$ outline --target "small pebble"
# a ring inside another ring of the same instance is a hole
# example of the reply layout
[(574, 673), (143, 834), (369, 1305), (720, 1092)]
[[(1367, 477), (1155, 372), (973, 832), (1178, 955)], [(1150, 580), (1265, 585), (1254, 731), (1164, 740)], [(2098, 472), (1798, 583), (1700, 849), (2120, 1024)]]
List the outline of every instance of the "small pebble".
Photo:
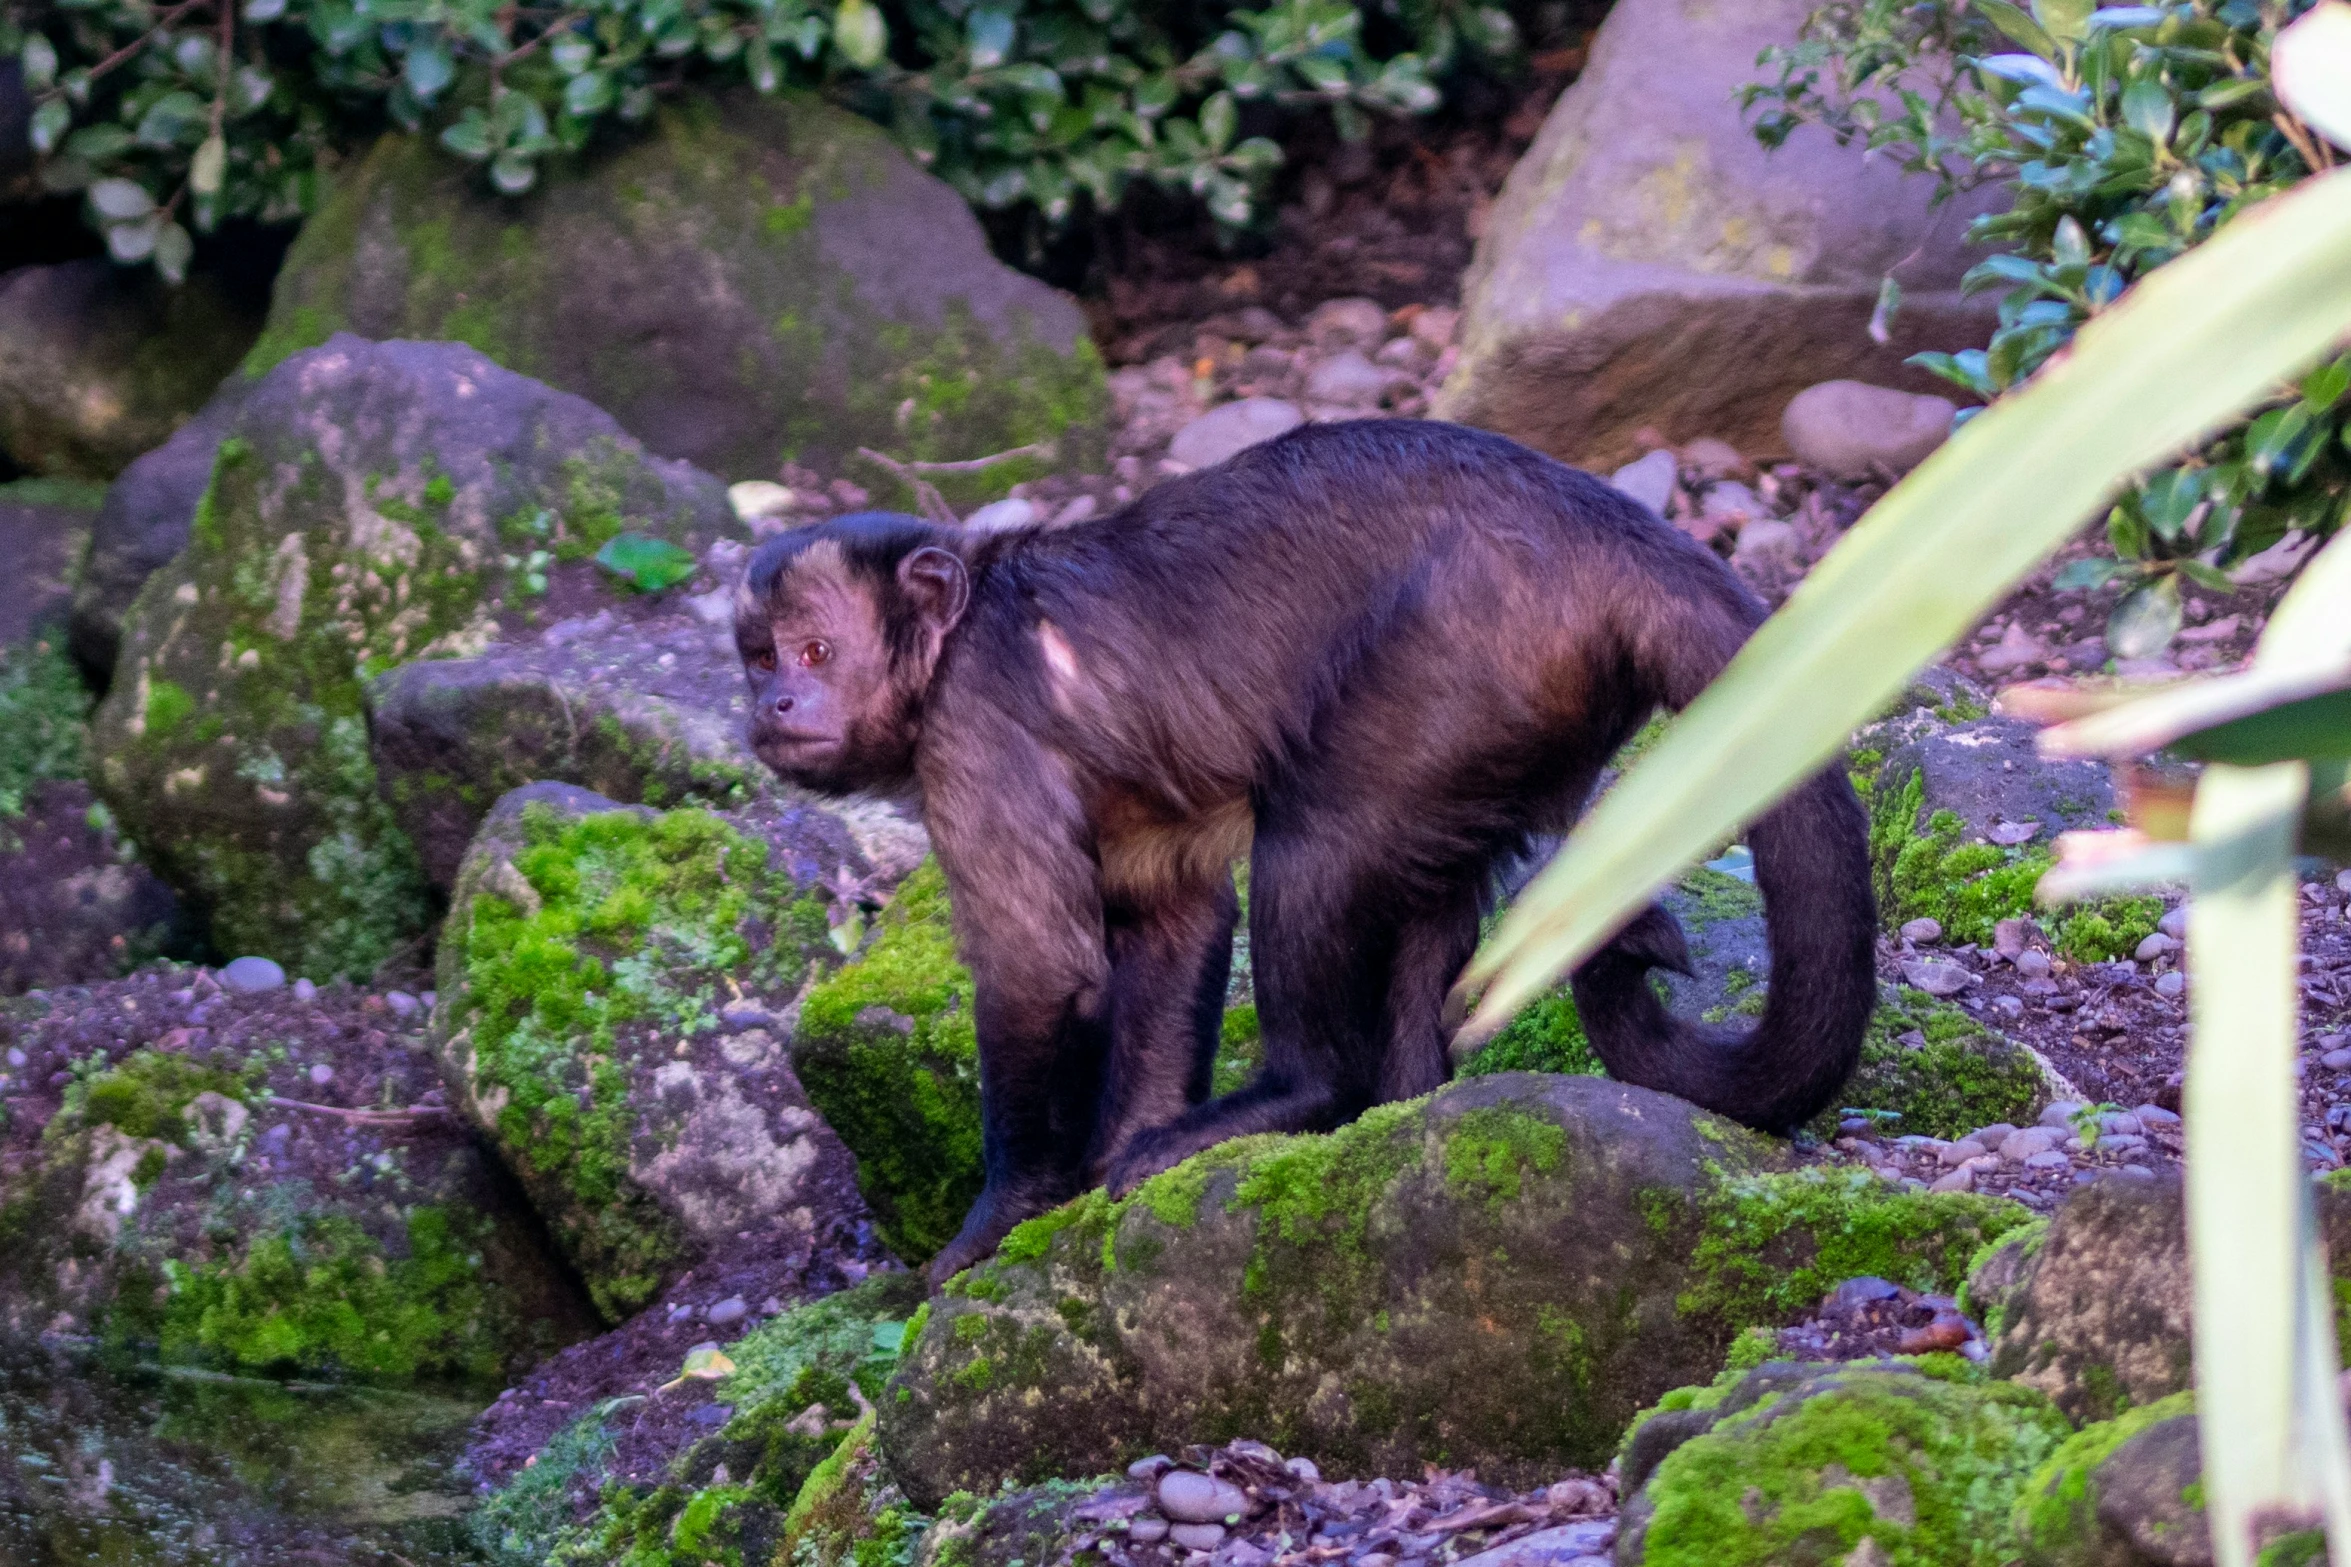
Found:
[(689, 1304), (681, 1304), (670, 1309), (667, 1318), (667, 1324), (673, 1326), (689, 1323), (695, 1320), (695, 1308)]
[(2351, 1048), (2337, 1048), (2325, 1052), (2320, 1058), (2321, 1065), (2331, 1070), (2340, 1071), (2351, 1069)]
[(1897, 1297), (1901, 1293), (1900, 1286), (1880, 1277), (1858, 1276), (1844, 1281), (1830, 1291), (1823, 1301), (1822, 1310), (1827, 1313), (1847, 1314), (1873, 1303)]
[(1139, 1515), (1130, 1522), (1126, 1537), (1135, 1544), (1155, 1544), (1167, 1538), (1171, 1527), (1165, 1519), (1149, 1515)]
[(770, 1295), (763, 1300), (760, 1307), (761, 1314), (766, 1317), (773, 1317), (781, 1314), (785, 1308), (783, 1303), (778, 1296)]
[(1149, 1482), (1174, 1466), (1174, 1460), (1163, 1454), (1153, 1454), (1134, 1461), (1127, 1467), (1127, 1473), (1130, 1478), (1138, 1481)]
[(2157, 931), (2144, 938), (2135, 949), (2134, 956), (2139, 962), (2151, 962), (2180, 950), (2182, 943), (2170, 935)]
[(11, 1067), (20, 1068), (26, 1065), (28, 1058), (21, 1048), (12, 1047), (7, 1051), (6, 1058)]
[(1309, 1458), (1295, 1457), (1286, 1461), (1284, 1467), (1295, 1478), (1309, 1484), (1318, 1484), (1321, 1480), (1320, 1468)]
[(2013, 961), (2029, 947), (2031, 938), (2038, 930), (2030, 919), (2020, 917), (2000, 920), (1994, 926), (1994, 950), (2001, 956)]
[(260, 993), (278, 989), (286, 983), (285, 971), (276, 961), (258, 956), (245, 956), (232, 960), (219, 971), (219, 979), (226, 989), (241, 993)]
[(706, 1319), (712, 1327), (728, 1327), (742, 1320), (748, 1313), (747, 1304), (739, 1294), (716, 1303), (709, 1308)]
[(1995, 1151), (2009, 1137), (2019, 1129), (2009, 1123), (1991, 1123), (1974, 1131), (1965, 1140), (1978, 1145), (1980, 1151)]
[(2133, 1133), (2112, 1133), (2101, 1136), (2098, 1145), (2100, 1151), (2118, 1153), (2135, 1153), (2147, 1147), (2147, 1140), (2144, 1136)]
[(384, 998), (387, 1006), (395, 1018), (405, 1021), (415, 1015), (420, 1010), (421, 1004), (415, 996), (403, 991), (395, 990), (387, 993)]
[(2054, 1129), (2044, 1126), (2019, 1130), (2002, 1141), (1999, 1148), (2000, 1157), (2009, 1162), (2026, 1164), (2029, 1168), (2033, 1159), (2054, 1149), (2060, 1139)]
[(2040, 1126), (2069, 1130), (2073, 1117), (2084, 1107), (2077, 1101), (2054, 1101), (2045, 1107), (2039, 1118)]
[(1973, 1190), (1976, 1178), (1975, 1170), (1969, 1165), (1962, 1166), (1948, 1171), (1929, 1185), (1929, 1192), (1968, 1192)]
[(1839, 1123), (1839, 1131), (1847, 1136), (1860, 1137), (1867, 1137), (1875, 1130), (1876, 1124), (1871, 1118), (1855, 1116), (1841, 1119)]
[(2186, 939), (2189, 915), (2187, 907), (2181, 906), (2167, 912), (2158, 922), (2158, 931), (2182, 942)]
[(1178, 1523), (1203, 1524), (1213, 1523), (1247, 1511), (1249, 1501), (1240, 1488), (1227, 1481), (1191, 1470), (1172, 1469), (1160, 1477), (1157, 1492), (1160, 1508), (1170, 1519)]
[(2118, 1173), (2126, 1178), (2152, 1180), (2155, 1173), (2151, 1167), (2142, 1164), (2133, 1163), (2122, 1166)]
[(424, 1007), (429, 1011), (437, 1006), (437, 992), (433, 990), (427, 990), (421, 993), (420, 999)]
[(1905, 922), (1900, 928), (1899, 935), (1905, 940), (1920, 945), (1930, 945), (1939, 941), (1943, 933), (1943, 929), (1939, 922), (1929, 917), (1922, 917)]
[(2044, 978), (2051, 972), (2051, 961), (2047, 954), (2035, 949), (2028, 949), (2015, 956), (2014, 965), (2018, 973), (2028, 979)]
[(2004, 1016), (2011, 1018), (2021, 1017), (2024, 1010), (2024, 1003), (2021, 997), (2009, 995), (1994, 997), (1992, 1006)]
[(317, 993), (317, 985), (307, 977), (300, 977), (293, 982), (292, 991), (296, 1000), (307, 1003), (315, 1000)]
[(312, 1085), (323, 1086), (331, 1082), (335, 1076), (333, 1067), (324, 1062), (314, 1063), (309, 1069), (307, 1075)]
[(2185, 974), (2173, 969), (2161, 975), (2154, 981), (2154, 987), (2158, 994), (2168, 998), (2175, 998), (2184, 993), (2186, 982)]
[(1947, 1168), (1960, 1166), (1986, 1154), (1989, 1150), (1981, 1143), (1971, 1137), (1948, 1144), (1938, 1152), (1938, 1160)]
[(2071, 1161), (2065, 1153), (2051, 1149), (2034, 1154), (2022, 1161), (2026, 1169), (2035, 1171), (2057, 1169), (2069, 1166)]
[(1172, 1543), (1189, 1550), (1205, 1552), (1213, 1551), (1224, 1541), (1226, 1530), (1220, 1523), (1181, 1523), (1170, 1526), (1169, 1535)]
[(2139, 1135), (2143, 1130), (2143, 1125), (2135, 1115), (2126, 1111), (2110, 1111), (2100, 1114), (2099, 1125), (2103, 1133), (2117, 1135)]
[(1976, 984), (1978, 977), (1958, 963), (1940, 959), (1914, 959), (1900, 964), (1901, 974), (1906, 982), (1931, 996), (1947, 999)]
[(2176, 1112), (2150, 1103), (2136, 1107), (2132, 1113), (2139, 1121), (2143, 1129), (2177, 1128), (2182, 1120)]

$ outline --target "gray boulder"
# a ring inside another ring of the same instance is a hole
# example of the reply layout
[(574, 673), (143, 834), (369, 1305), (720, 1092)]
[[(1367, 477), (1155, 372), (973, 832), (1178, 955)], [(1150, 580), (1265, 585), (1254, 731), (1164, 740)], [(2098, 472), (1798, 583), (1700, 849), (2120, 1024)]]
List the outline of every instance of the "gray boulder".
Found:
[[(475, 657), (415, 661), (387, 670), (365, 686), (370, 749), (383, 792), (433, 886), (446, 890), (491, 801), (530, 781), (549, 780), (578, 785), (625, 804), (743, 806), (760, 799), (807, 808), (813, 800), (780, 784), (745, 745), (745, 684), (731, 635), (731, 578), (740, 568), (740, 549), (724, 540), (710, 554), (710, 572), (722, 586), (699, 599), (673, 595), (598, 607), (593, 612), (506, 634)], [(891, 883), (913, 870), (929, 847), (921, 827), (890, 807), (872, 802), (842, 802), (824, 807), (848, 827), (865, 860)]]
[(363, 974), (424, 929), (431, 909), (413, 848), (382, 798), (367, 746), (361, 685), (376, 672), (407, 660), (479, 653), (503, 632), (628, 596), (589, 559), (623, 532), (651, 536), (698, 551), (739, 527), (716, 480), (684, 465), (651, 460), (597, 408), (502, 369), (462, 344), (369, 343), (346, 335), (283, 363), (251, 390), (233, 420), (185, 550), (146, 582), (125, 620), (120, 667), (93, 724), (94, 786), (161, 871), (205, 912), (220, 949), (274, 958), (297, 975)]
[(1797, 394), (1782, 414), (1781, 429), (1788, 450), (1800, 461), (1848, 483), (1909, 472), (1948, 439), (1957, 407), (1948, 398), (1933, 394), (1908, 392), (1842, 379), (1822, 383)]
[(1901, 729), (1880, 729), (1873, 738), (1888, 743), (1872, 789), (1873, 808), (1881, 812), (1911, 810), (1910, 831), (1921, 831), (1942, 811), (1956, 815), (1964, 839), (2008, 845), (2037, 842), (2045, 845), (2060, 832), (2079, 827), (2106, 825), (2114, 800), (2110, 769), (2103, 762), (2045, 760), (2037, 749), (2037, 725), (1957, 707), (1944, 710), (1962, 721), (1910, 724), (1907, 737)]
[[(1990, 302), (1960, 300), (1965, 202), (1929, 211), (1930, 187), (1807, 128), (1774, 153), (1755, 142), (1734, 101), (1737, 88), (1759, 77), (1758, 51), (1794, 40), (1814, 0), (1765, 0), (1731, 7), (1702, 0), (1619, 0), (1596, 35), (1587, 63), (1507, 182), (1465, 281), (1461, 360), (1438, 405), (1440, 415), (1496, 430), (1603, 473), (1639, 454), (1634, 432), (1651, 426), (1673, 442), (1716, 435), (1747, 452), (1779, 447), (1778, 412), (1804, 387), (1842, 377), (1927, 391), (1936, 383), (1902, 363), (1910, 353), (1982, 342), (1993, 324)], [(1883, 275), (1894, 271), (1907, 301), (1885, 346), (1866, 332)]]
[(218, 449), (249, 389), (242, 377), (230, 377), (203, 407), (164, 442), (132, 460), (110, 486), (89, 532), (87, 549), (73, 590), (68, 647), (87, 680), (102, 690), (110, 680), (120, 648), (123, 618), (148, 578), (166, 565), (185, 547), (196, 509), (210, 483)]
[(1633, 1412), (1673, 1385), (1710, 1374), (1737, 1327), (1799, 1315), (1849, 1271), (1925, 1280), (1950, 1276), (1966, 1243), (2016, 1223), (2013, 1204), (1902, 1193), (1861, 1173), (1787, 1172), (1785, 1148), (1660, 1094), (1593, 1078), (1506, 1073), (1461, 1081), (1425, 1099), (1379, 1108), (1332, 1135), (1240, 1141), (1197, 1157), (1114, 1204), (1098, 1192), (1012, 1232), (995, 1261), (960, 1277), (938, 1298), (880, 1407), (883, 1450), (907, 1495), (926, 1508), (954, 1490), (1086, 1473), (1240, 1430), (1338, 1473), (1399, 1473), (1436, 1461), (1509, 1485), (1604, 1462)]
[(2201, 1490), (2200, 1445), (2192, 1395), (2182, 1392), (2089, 1425), (2064, 1444), (2027, 1486), (2015, 1511), (2024, 1560), (2033, 1567), (2210, 1567), (2214, 1560), (2208, 1519), (2197, 1499)]
[[(518, 203), (485, 191), (479, 176), (423, 136), (390, 135), (347, 170), (289, 252), (253, 364), (265, 367), (342, 329), (377, 338), (462, 338), (500, 364), (596, 402), (650, 449), (738, 479), (772, 477), (785, 459), (827, 468), (867, 445), (902, 458), (964, 460), (1055, 439), (1066, 462), (1098, 446), (1107, 400), (1101, 367), (1074, 302), (994, 260), (977, 220), (953, 189), (917, 169), (869, 122), (811, 99), (740, 94), (660, 111), (642, 133)], [(1020, 472), (999, 464), (991, 473), (948, 478), (950, 485), (1001, 492)]]
[(135, 271), (92, 259), (18, 269), (0, 280), (0, 450), (21, 467), (47, 476), (110, 479), (140, 454), (163, 442), (203, 404), (242, 358), (260, 326), (201, 274), (175, 289), (143, 269)]
[(864, 870), (845, 828), (820, 812), (724, 817), (696, 809), (659, 813), (545, 782), (510, 793), (491, 812), (460, 870), (439, 948), (433, 1040), (454, 1095), (515, 1173), (608, 1320), (626, 1318), (716, 1246), (740, 1246), (748, 1232), (770, 1233), (779, 1252), (864, 1213), (851, 1155), (813, 1109), (793, 1069), (788, 1044), (799, 991), (839, 959), (830, 934), (840, 908), (829, 887)]

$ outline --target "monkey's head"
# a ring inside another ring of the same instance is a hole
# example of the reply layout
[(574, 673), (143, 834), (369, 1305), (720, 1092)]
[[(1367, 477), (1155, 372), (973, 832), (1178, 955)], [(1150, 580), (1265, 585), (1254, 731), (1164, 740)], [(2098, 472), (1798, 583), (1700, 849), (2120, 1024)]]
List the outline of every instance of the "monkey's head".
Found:
[(911, 778), (922, 707), (944, 640), (962, 615), (969, 596), (969, 577), (954, 534), (906, 515), (864, 512), (779, 535), (754, 551), (736, 597), (735, 636), (750, 687), (749, 744), (762, 761), (787, 781), (830, 794), (899, 788)]

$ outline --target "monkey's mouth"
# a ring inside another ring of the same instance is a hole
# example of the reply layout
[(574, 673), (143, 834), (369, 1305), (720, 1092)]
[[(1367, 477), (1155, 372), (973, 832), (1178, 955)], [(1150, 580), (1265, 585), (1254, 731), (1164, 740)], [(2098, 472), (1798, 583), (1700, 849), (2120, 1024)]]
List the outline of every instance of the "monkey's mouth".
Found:
[(845, 737), (835, 732), (764, 728), (750, 738), (753, 751), (772, 766), (779, 768), (821, 760), (840, 751)]

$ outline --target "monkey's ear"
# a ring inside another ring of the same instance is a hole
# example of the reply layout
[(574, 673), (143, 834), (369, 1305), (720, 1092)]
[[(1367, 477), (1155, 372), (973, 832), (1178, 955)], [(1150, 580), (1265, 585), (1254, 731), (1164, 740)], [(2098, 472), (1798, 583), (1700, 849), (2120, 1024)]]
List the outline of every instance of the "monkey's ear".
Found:
[(912, 600), (918, 612), (932, 629), (943, 634), (957, 623), (968, 602), (969, 584), (965, 565), (953, 552), (934, 546), (919, 547), (900, 560), (897, 577), (902, 591)]

